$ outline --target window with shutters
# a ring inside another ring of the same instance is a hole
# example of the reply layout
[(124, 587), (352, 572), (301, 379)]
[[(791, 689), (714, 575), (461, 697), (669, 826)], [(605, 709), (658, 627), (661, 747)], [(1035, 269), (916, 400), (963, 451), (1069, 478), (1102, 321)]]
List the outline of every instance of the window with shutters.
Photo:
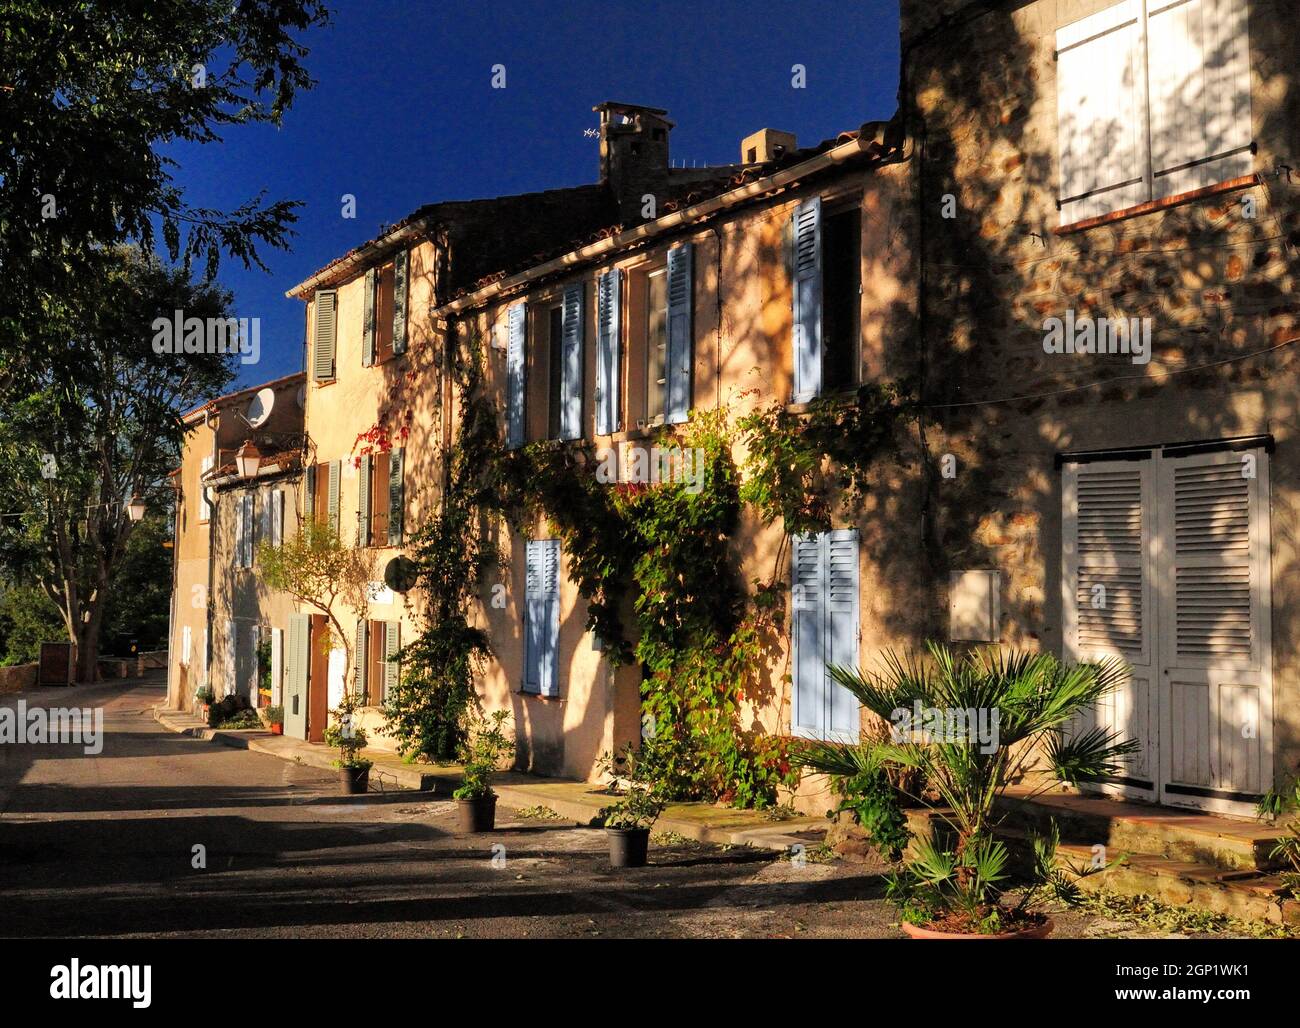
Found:
[(390, 507), (390, 464), (389, 453), (374, 454), (366, 462), (367, 469), (366, 481), (361, 482), (361, 488), (366, 489), (368, 517), (366, 524), (362, 526), (365, 535), (363, 544), (371, 546), (387, 546), (389, 542)]
[(375, 291), (374, 326), (374, 363), (381, 363), (392, 357), (394, 352), (394, 262), (389, 262), (377, 269)]
[(794, 537), (791, 551), (792, 573), (792, 731), (796, 736), (850, 744), (858, 739), (860, 718), (857, 700), (828, 674), (831, 666), (856, 667), (858, 663), (859, 613), (859, 544), (856, 530), (846, 529)]
[(1253, 170), (1253, 129), (1251, 119), (1247, 0), (1124, 0), (1096, 14), (1061, 28), (1056, 34), (1058, 111), (1059, 205), (1063, 225), (1249, 175)]
[(311, 498), (311, 513), (314, 521), (321, 524), (328, 524), (330, 517), (329, 492), (328, 486), (331, 462), (320, 462), (313, 467), (313, 494)]
[(548, 696), (558, 696), (559, 580), (560, 544), (558, 540), (527, 540), (526, 549), (524, 624), (525, 660), (524, 678), (521, 687), (522, 692)]

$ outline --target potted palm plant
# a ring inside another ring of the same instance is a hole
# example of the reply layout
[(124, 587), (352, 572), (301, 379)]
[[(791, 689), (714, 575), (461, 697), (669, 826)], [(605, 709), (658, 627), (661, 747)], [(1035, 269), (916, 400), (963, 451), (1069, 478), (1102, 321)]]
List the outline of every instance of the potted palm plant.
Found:
[(645, 768), (629, 745), (621, 754), (611, 757), (607, 754), (602, 761), (613, 780), (611, 788), (618, 789), (622, 780), (626, 780), (622, 799), (603, 810), (601, 814), (608, 841), (611, 866), (617, 868), (646, 866), (650, 831), (665, 807), (660, 789), (645, 772)]
[(345, 697), (338, 709), (330, 712), (334, 720), (324, 731), (324, 740), (327, 745), (340, 748), (340, 757), (332, 764), (339, 772), (340, 782), (344, 794), (364, 794), (368, 788), (368, 775), (373, 762), (359, 755), (367, 744), (366, 732), (357, 722), (355, 699), (350, 694)]
[[(1031, 908), (1034, 899), (1046, 893), (1069, 902), (1079, 898), (1075, 878), (1101, 868), (1061, 868), (1056, 858), (1057, 828), (1034, 838), (1028, 879), (1016, 881), (1009, 872), (1009, 850), (993, 833), (999, 821), (998, 801), (1010, 783), (1036, 774), (1040, 793), (1060, 781), (1076, 785), (1115, 776), (1138, 746), (1100, 728), (1066, 734), (1070, 722), (1125, 680), (1129, 671), (1123, 661), (1107, 660), (1092, 664), (1066, 664), (1049, 655), (986, 649), (957, 654), (941, 644), (929, 643), (928, 658), (886, 653), (880, 673), (831, 666), (827, 672), (867, 708), (892, 726), (889, 739), (852, 746), (810, 743), (794, 759), (805, 769), (845, 778), (877, 763), (919, 772), (929, 789), (914, 799), (931, 809), (931, 837), (913, 841), (913, 857), (888, 879), (888, 896), (900, 908), (902, 930), (914, 937), (984, 938), (1043, 937), (1052, 931), (1051, 919)], [(1010, 893), (1020, 888), (1019, 901), (1012, 903)]]
[(492, 831), (494, 827), (496, 796), (490, 785), (500, 762), (514, 751), (514, 743), (505, 736), (504, 725), (510, 715), (508, 711), (498, 710), (486, 718), (475, 713), (468, 727), (466, 739), (461, 748), (463, 775), (461, 785), (452, 793), (457, 802), (458, 824), (461, 831), (472, 833)]

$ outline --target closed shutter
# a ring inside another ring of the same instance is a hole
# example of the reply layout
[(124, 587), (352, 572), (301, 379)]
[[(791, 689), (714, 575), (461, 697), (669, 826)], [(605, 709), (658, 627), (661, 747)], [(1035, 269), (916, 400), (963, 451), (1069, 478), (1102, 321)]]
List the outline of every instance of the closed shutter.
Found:
[(400, 665), (397, 659), (401, 647), (400, 638), (400, 630), (401, 626), (399, 621), (386, 621), (384, 631), (385, 631), (384, 654), (385, 659), (382, 702), (387, 702), (397, 688), (399, 681)]
[(508, 342), (507, 347), (507, 393), (506, 397), (507, 413), (507, 446), (512, 449), (523, 446), (525, 431), (525, 407), (526, 385), (525, 375), (526, 343), (526, 303), (511, 306), (507, 315)]
[(560, 439), (575, 440), (582, 437), (582, 407), (585, 291), (582, 282), (565, 288), (562, 307), (562, 345)]
[(372, 457), (367, 454), (360, 457), (358, 496), (358, 517), (357, 536), (358, 546), (368, 546), (378, 541), (371, 538), (371, 499), (372, 477)]
[(550, 696), (558, 696), (559, 565), (560, 545), (558, 540), (528, 540), (526, 546), (525, 626), (525, 670), (524, 691)]
[(1098, 726), (1143, 746), (1124, 770), (1125, 789), (1143, 796), (1154, 787), (1154, 732), (1156, 712), (1155, 592), (1153, 572), (1156, 499), (1153, 461), (1145, 460), (1105, 461), (1065, 466), (1063, 477), (1063, 596), (1065, 657), (1079, 662), (1121, 657), (1129, 667), (1129, 678), (1073, 724), (1076, 731)]
[(858, 664), (859, 622), (859, 544), (857, 530), (836, 530), (822, 535), (825, 550), (826, 668), (827, 740), (841, 743), (855, 743), (858, 739), (860, 722), (859, 705), (853, 694), (831, 678), (828, 672), (832, 665), (856, 670)]
[(354, 650), (353, 656), (354, 668), (354, 696), (364, 699), (367, 695), (368, 639), (368, 624), (366, 620), (360, 618), (356, 623)]
[(395, 449), (389, 453), (389, 490), (388, 545), (393, 546), (401, 545), (403, 537), (404, 493), (404, 449)]
[(792, 325), (793, 381), (793, 402), (808, 402), (820, 394), (822, 378), (823, 285), (822, 262), (821, 198), (815, 197), (797, 206), (793, 216), (792, 239), (792, 279), (793, 311)]
[(313, 379), (318, 382), (332, 381), (335, 376), (336, 324), (336, 308), (337, 296), (334, 290), (317, 290), (314, 302), (313, 352)]
[(1253, 168), (1248, 35), (1246, 0), (1150, 0), (1148, 11), (1148, 61), (1150, 81), (1151, 144), (1154, 197), (1158, 199), (1252, 173)]
[(331, 531), (336, 534), (339, 532), (341, 461), (335, 460), (328, 463), (328, 490), (327, 501), (328, 523)]
[(283, 701), (283, 691), (282, 687), (284, 671), (284, 633), (282, 629), (272, 627), (271, 632), (271, 706), (281, 706)]
[(363, 366), (373, 366), (376, 358), (376, 307), (377, 269), (371, 268), (366, 271), (364, 279), (363, 361)]
[(305, 739), (307, 734), (307, 694), (310, 663), (310, 615), (302, 613), (292, 613), (289, 617), (285, 654), (284, 720), (285, 734), (294, 738)]
[(665, 403), (665, 421), (670, 424), (686, 422), (691, 403), (691, 377), (693, 354), (693, 246), (688, 242), (669, 250), (667, 257), (667, 290), (668, 296), (667, 355)]
[(270, 494), (270, 527), (269, 538), (271, 546), (278, 547), (282, 545), (284, 539), (285, 491), (277, 489)]
[(620, 428), (621, 329), (620, 308), (622, 273), (620, 269), (612, 269), (599, 276), (597, 293), (597, 327), (598, 339), (597, 362), (597, 380), (595, 393), (597, 434), (611, 434)]
[(796, 536), (792, 541), (792, 662), (793, 668), (792, 699), (792, 733), (807, 738), (822, 739), (825, 727), (825, 709), (823, 687), (825, 676), (825, 613), (823, 605), (822, 584), (823, 577), (821, 540), (819, 534)]
[(245, 496), (237, 496), (234, 508), (234, 566), (238, 568), (245, 567), (244, 552), (246, 536), (245, 513)]
[(859, 551), (857, 530), (848, 529), (796, 537), (792, 542), (792, 637), (794, 677), (792, 688), (792, 731), (797, 736), (844, 743), (857, 741), (859, 733), (859, 704), (853, 695), (831, 679), (828, 669), (831, 665), (853, 668), (858, 665), (859, 612)]
[(275, 497), (275, 493), (268, 490), (263, 490), (254, 495), (258, 507), (256, 511), (258, 526), (257, 536), (259, 540), (274, 544), (274, 518), (273, 509)]
[(408, 286), (408, 251), (402, 250), (395, 255), (394, 262), (393, 321), (393, 353), (399, 355), (405, 353), (407, 348), (407, 308)]
[(256, 539), (255, 498), (254, 493), (246, 493), (243, 498), (243, 514), (245, 526), (244, 531), (244, 543), (243, 566), (252, 568)]
[(1145, 99), (1140, 0), (1126, 0), (1056, 32), (1057, 58), (1058, 140), (1061, 223), (1066, 224), (1131, 206), (1147, 199), (1145, 127)]

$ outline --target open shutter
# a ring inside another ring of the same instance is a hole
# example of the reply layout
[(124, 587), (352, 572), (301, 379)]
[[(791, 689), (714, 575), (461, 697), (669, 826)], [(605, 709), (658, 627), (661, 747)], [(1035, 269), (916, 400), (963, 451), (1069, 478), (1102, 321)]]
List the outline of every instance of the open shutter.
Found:
[(261, 706), (259, 691), (261, 686), (260, 671), (260, 661), (258, 652), (261, 640), (261, 629), (259, 624), (252, 624), (249, 632), (250, 650), (250, 669), (249, 673), (250, 687), (250, 697), (253, 707)]
[(393, 316), (393, 353), (399, 355), (405, 353), (407, 348), (407, 307), (408, 285), (408, 252), (402, 249), (394, 257)]
[(367, 695), (368, 639), (368, 624), (366, 620), (360, 618), (356, 623), (354, 651), (354, 693), (356, 697), (365, 699)]
[(404, 449), (393, 449), (389, 455), (389, 492), (388, 545), (393, 546), (401, 545), (403, 537), (404, 487), (403, 469), (404, 457)]
[(271, 705), (276, 706), (282, 705), (283, 695), (282, 687), (284, 671), (284, 633), (282, 629), (272, 627), (271, 632)]
[(562, 306), (562, 348), (560, 438), (564, 440), (576, 440), (582, 437), (582, 402), (584, 334), (584, 302), (585, 292), (583, 283), (577, 283), (565, 289)]
[(336, 292), (332, 290), (318, 290), (315, 295), (314, 304), (313, 353), (313, 377), (316, 382), (332, 381), (335, 376), (336, 322)]
[(328, 521), (330, 529), (336, 534), (339, 530), (340, 508), (340, 493), (341, 461), (330, 461), (328, 467)]
[(259, 540), (275, 545), (274, 528), (274, 506), (276, 493), (268, 490), (260, 492), (255, 495), (260, 503), (260, 508), (257, 512), (258, 529), (257, 534)]
[(237, 691), (238, 679), (236, 672), (237, 650), (237, 625), (233, 619), (227, 619), (225, 623), (225, 676), (218, 694), (223, 696)]
[(793, 402), (808, 402), (820, 394), (822, 381), (823, 289), (822, 262), (821, 197), (815, 197), (798, 205), (793, 215), (792, 238), (792, 285), (793, 307), (792, 329), (793, 379)]
[(525, 371), (526, 324), (526, 304), (521, 303), (510, 307), (507, 316), (507, 330), (508, 334), (507, 353), (507, 446), (512, 449), (522, 446), (525, 434), (525, 398), (526, 394)]
[[(824, 593), (826, 614), (826, 666), (856, 668), (858, 664), (859, 622), (859, 543), (856, 529), (833, 530), (823, 535), (825, 579)], [(857, 743), (860, 724), (858, 699), (827, 673), (825, 683), (826, 707), (826, 738), (841, 743)]]
[(383, 694), (382, 699), (385, 703), (398, 686), (400, 666), (396, 658), (400, 650), (400, 621), (386, 621), (385, 628), (384, 657), (385, 655)]
[(1061, 224), (1067, 224), (1137, 204), (1147, 199), (1146, 145), (1144, 139), (1145, 101), (1140, 0), (1124, 1), (1056, 31), (1057, 59), (1058, 133)]
[(311, 465), (306, 468), (304, 479), (304, 505), (303, 509), (306, 513), (306, 519), (315, 520), (315, 503), (317, 484), (317, 470), (316, 465)]
[(821, 739), (824, 734), (825, 704), (824, 700), (825, 664), (825, 607), (823, 593), (824, 578), (822, 545), (820, 535), (797, 535), (792, 541), (792, 660), (793, 672), (792, 695), (792, 734), (806, 738)]
[(1161, 198), (1250, 174), (1253, 169), (1249, 55), (1246, 0), (1165, 0), (1149, 4), (1148, 30), (1152, 170), (1154, 174), (1154, 198)]
[(241, 513), (243, 525), (242, 538), (243, 547), (241, 557), (242, 566), (247, 568), (252, 566), (255, 540), (255, 521), (254, 514), (255, 496), (251, 493), (245, 493), (241, 498)]
[(560, 545), (558, 540), (529, 540), (526, 545), (525, 626), (526, 645), (524, 690), (547, 696), (558, 695), (559, 567)]
[(1155, 668), (1153, 563), (1155, 548), (1155, 487), (1153, 462), (1149, 460), (1105, 461), (1066, 465), (1063, 474), (1063, 598), (1065, 655), (1069, 660), (1090, 661), (1108, 657), (1121, 657), (1130, 667), (1130, 679), (1107, 696), (1075, 726), (1078, 730), (1098, 726), (1143, 744), (1143, 749), (1125, 768), (1125, 791), (1144, 798), (1154, 783)]
[(246, 567), (244, 560), (245, 537), (246, 529), (244, 513), (245, 513), (245, 497), (241, 495), (236, 498), (234, 513), (234, 528), (235, 532), (234, 547), (234, 567)]
[(374, 366), (376, 355), (376, 311), (377, 269), (371, 267), (365, 272), (364, 279), (363, 361), (363, 366), (367, 367)]
[(611, 434), (619, 429), (621, 352), (621, 328), (620, 307), (622, 272), (616, 268), (603, 273), (598, 280), (597, 297), (597, 379), (595, 393), (597, 434)]
[(376, 541), (371, 539), (370, 529), (371, 519), (371, 494), (372, 460), (371, 455), (361, 455), (359, 472), (357, 541), (359, 546), (369, 546)]
[(270, 528), (268, 537), (272, 546), (279, 547), (284, 541), (285, 491), (278, 489), (271, 492), (270, 497)]
[(686, 422), (691, 403), (691, 380), (693, 341), (693, 244), (684, 243), (668, 251), (667, 259), (667, 290), (668, 296), (667, 355), (665, 405), (665, 421), (670, 424)]

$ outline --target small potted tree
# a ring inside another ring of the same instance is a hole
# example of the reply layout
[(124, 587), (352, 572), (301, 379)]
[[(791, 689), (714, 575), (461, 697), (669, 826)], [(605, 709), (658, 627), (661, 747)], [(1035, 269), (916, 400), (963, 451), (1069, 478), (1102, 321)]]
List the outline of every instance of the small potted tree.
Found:
[(630, 746), (621, 753), (611, 758), (607, 755), (603, 760), (607, 772), (613, 779), (612, 788), (618, 789), (621, 781), (626, 780), (622, 799), (601, 811), (608, 843), (611, 866), (617, 868), (646, 866), (650, 831), (665, 807), (659, 788), (646, 774), (644, 764), (639, 762)]
[(325, 729), (324, 738), (327, 745), (339, 747), (340, 757), (332, 764), (339, 771), (340, 781), (344, 794), (364, 794), (368, 787), (368, 773), (374, 762), (358, 755), (367, 744), (366, 731), (356, 723), (356, 703), (352, 695), (347, 695), (337, 710), (331, 711), (334, 722)]
[(204, 686), (196, 691), (195, 696), (195, 701), (198, 706), (198, 716), (206, 723), (210, 723), (210, 711), (211, 705), (214, 699), (214, 693), (210, 687)]
[(505, 736), (504, 725), (509, 716), (507, 710), (494, 711), (487, 719), (478, 714), (469, 724), (466, 740), (461, 749), (464, 768), (462, 784), (452, 793), (457, 802), (458, 822), (461, 831), (472, 833), (492, 831), (494, 827), (496, 795), (491, 787), (491, 781), (501, 760), (513, 753), (514, 743)]
[(275, 705), (263, 708), (267, 723), (269, 730), (272, 735), (283, 735), (284, 709), (282, 705)]

